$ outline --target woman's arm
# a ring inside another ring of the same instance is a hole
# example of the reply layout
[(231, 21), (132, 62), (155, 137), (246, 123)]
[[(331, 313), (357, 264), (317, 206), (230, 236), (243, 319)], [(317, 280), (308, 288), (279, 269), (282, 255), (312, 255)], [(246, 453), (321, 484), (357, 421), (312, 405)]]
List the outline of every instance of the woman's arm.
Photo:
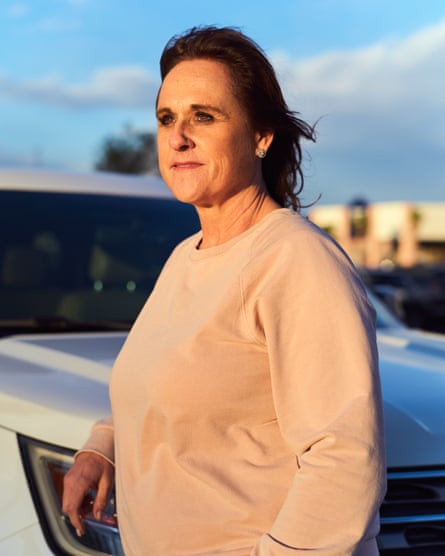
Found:
[(378, 530), (377, 514), (384, 493), (385, 477), (382, 408), (375, 330), (375, 315), (356, 272), (340, 251), (327, 240), (310, 234), (299, 246), (283, 247), (279, 263), (269, 264), (267, 284), (256, 301), (258, 319), (262, 324), (269, 356), (273, 398), (281, 434), (296, 457), (296, 472), (292, 485), (271, 529), (263, 535), (252, 552), (252, 556), (279, 556), (299, 554), (347, 556), (353, 554), (368, 554)]
[(107, 506), (110, 492), (114, 483), (114, 432), (111, 416), (95, 424), (92, 429), (91, 434), (83, 448), (76, 453), (74, 463), (65, 477), (64, 482), (62, 510), (69, 518), (78, 535), (83, 535), (85, 531), (83, 520), (84, 510), (84, 501), (90, 490), (96, 490), (97, 494), (94, 501), (93, 508), (88, 508), (87, 512), (92, 510), (95, 519), (100, 520), (103, 512)]

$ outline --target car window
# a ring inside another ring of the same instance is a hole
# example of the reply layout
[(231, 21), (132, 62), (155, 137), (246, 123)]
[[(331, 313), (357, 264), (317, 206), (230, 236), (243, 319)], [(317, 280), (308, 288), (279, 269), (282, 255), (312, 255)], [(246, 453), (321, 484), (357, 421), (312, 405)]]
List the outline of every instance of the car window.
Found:
[(1, 191), (0, 199), (0, 320), (38, 319), (42, 322), (56, 318), (80, 321), (105, 321), (132, 322), (152, 289), (162, 266), (176, 244), (199, 228), (195, 210), (190, 206), (166, 199), (104, 195)]

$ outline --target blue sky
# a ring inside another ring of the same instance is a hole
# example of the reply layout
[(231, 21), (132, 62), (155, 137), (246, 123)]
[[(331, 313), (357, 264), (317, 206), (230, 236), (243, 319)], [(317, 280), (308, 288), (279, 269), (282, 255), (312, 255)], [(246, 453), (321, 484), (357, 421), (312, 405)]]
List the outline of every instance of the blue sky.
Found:
[(173, 35), (196, 24), (237, 25), (263, 47), (277, 70), (289, 106), (311, 122), (318, 120), (318, 143), (305, 145), (307, 181), (303, 201), (309, 202), (321, 194), (321, 203), (346, 203), (359, 196), (371, 202), (393, 200), (422, 201), (445, 200), (445, 0), (241, 0), (178, 2), (151, 2), (144, 0), (2, 0), (0, 7), (0, 165), (33, 164), (84, 171), (92, 169), (105, 137), (121, 133), (127, 125), (142, 131), (154, 131), (153, 104), (159, 83), (158, 60), (164, 44)]

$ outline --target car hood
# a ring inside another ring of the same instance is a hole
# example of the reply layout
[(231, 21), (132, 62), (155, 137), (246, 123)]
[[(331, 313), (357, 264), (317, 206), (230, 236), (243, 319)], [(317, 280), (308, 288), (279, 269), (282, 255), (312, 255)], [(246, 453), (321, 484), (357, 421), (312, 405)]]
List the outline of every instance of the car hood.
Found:
[(382, 386), (384, 402), (386, 446), (388, 467), (439, 465), (445, 465), (445, 336), (402, 328), (379, 332), (378, 337)]
[[(111, 367), (126, 337), (124, 333), (64, 334), (30, 336), (18, 336), (0, 339), (0, 426), (49, 442), (77, 449), (84, 443), (92, 423), (110, 413), (108, 386)], [(381, 374), (385, 416), (385, 430), (388, 467), (445, 464), (445, 336), (425, 333), (403, 328), (381, 330), (378, 335)]]
[(76, 449), (85, 441), (92, 423), (110, 413), (108, 386), (111, 367), (126, 337), (124, 333), (89, 333), (85, 334), (71, 334), (16, 336), (0, 339), (0, 426), (29, 436)]

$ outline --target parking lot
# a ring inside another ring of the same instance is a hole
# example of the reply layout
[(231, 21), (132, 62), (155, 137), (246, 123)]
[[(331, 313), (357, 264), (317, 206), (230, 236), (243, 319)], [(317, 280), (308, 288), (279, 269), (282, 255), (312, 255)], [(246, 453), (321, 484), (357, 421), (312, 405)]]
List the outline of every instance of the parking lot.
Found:
[(361, 268), (362, 276), (369, 287), (399, 319), (403, 321), (407, 326), (433, 332), (445, 333), (445, 264), (436, 264), (432, 265), (418, 265), (410, 268), (394, 267), (387, 269), (376, 269)]

